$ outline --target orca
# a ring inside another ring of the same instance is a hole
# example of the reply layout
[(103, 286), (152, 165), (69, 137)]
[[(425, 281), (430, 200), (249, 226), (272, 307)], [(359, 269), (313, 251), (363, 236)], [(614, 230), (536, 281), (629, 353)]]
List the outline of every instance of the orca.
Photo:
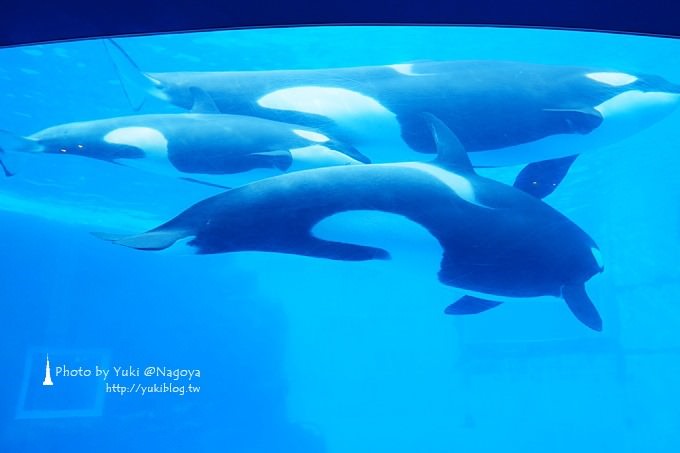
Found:
[[(551, 193), (566, 174), (573, 160), (565, 158), (615, 143), (656, 123), (674, 111), (680, 102), (680, 86), (654, 75), (636, 74), (615, 70), (506, 61), (427, 61), (378, 66), (293, 70), (144, 73), (116, 42), (109, 40), (106, 44), (130, 101), (137, 109), (149, 95), (188, 110), (196, 102), (191, 88), (198, 87), (212, 98), (221, 112), (251, 115), (315, 127), (360, 149), (375, 163), (429, 159), (421, 153), (435, 153), (435, 147), (421, 112), (431, 112), (454, 132), (468, 152), (474, 167), (495, 167), (540, 163), (515, 182), (516, 187), (543, 197)], [(541, 163), (562, 158), (556, 166)]]
[[(368, 159), (351, 146), (333, 139), (315, 129), (261, 118), (226, 114), (194, 113), (174, 114), (146, 114), (71, 123), (54, 126), (25, 137), (19, 137), (5, 131), (0, 131), (0, 145), (7, 151), (39, 152), (83, 156), (213, 185), (235, 186), (284, 172), (329, 165), (367, 164)], [(10, 171), (2, 164), (6, 173)]]
[(276, 176), (233, 189), (196, 203), (169, 221), (144, 233), (126, 236), (95, 233), (99, 237), (127, 247), (143, 250), (163, 250), (180, 241), (198, 254), (211, 254), (245, 251), (273, 252), (336, 260), (356, 261), (390, 259), (390, 251), (367, 244), (345, 242), (318, 235), (317, 226), (335, 216), (356, 212), (375, 211), (399, 216), (424, 228), (440, 244), (438, 282), (474, 293), (464, 297), (445, 310), (450, 314), (478, 313), (499, 305), (492, 296), (521, 298), (550, 295), (563, 298), (576, 317), (587, 326), (598, 331), (602, 329), (602, 320), (585, 290), (585, 282), (603, 270), (600, 252), (594, 241), (574, 223), (542, 201), (517, 189), (476, 175), (462, 145), (451, 131), (434, 116), (426, 115), (438, 147), (438, 156), (434, 161), (319, 168)]

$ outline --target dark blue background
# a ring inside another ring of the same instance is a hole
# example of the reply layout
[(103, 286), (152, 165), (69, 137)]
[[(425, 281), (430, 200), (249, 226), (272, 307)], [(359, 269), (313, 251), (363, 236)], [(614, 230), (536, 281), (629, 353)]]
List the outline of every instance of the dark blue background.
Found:
[(620, 0), (514, 0), (509, 2), (500, 0), (373, 0), (368, 2), (356, 0), (334, 1), (290, 0), (283, 2), (274, 1), (176, 0), (119, 0), (96, 2), (89, 0), (64, 0), (57, 2), (41, 0), (3, 2), (0, 12), (0, 46), (88, 37), (221, 28), (312, 24), (365, 23), (381, 24), (385, 23), (456, 24), (555, 27), (673, 35), (680, 35), (676, 1), (649, 0), (644, 2)]

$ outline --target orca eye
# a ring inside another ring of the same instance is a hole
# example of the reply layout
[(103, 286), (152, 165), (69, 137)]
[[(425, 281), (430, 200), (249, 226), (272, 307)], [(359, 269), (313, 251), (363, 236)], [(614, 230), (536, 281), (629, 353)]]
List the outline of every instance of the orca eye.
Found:
[(82, 149), (85, 147), (81, 144), (79, 144), (76, 146), (80, 149)]
[(65, 153), (67, 152), (67, 149), (66, 148), (62, 148), (61, 147), (60, 152)]

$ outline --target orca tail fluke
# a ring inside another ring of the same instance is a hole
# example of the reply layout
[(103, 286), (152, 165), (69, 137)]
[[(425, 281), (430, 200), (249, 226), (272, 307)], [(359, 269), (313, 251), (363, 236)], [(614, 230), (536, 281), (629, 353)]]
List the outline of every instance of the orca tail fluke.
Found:
[(123, 246), (140, 250), (162, 250), (169, 247), (182, 238), (187, 236), (184, 232), (176, 230), (153, 230), (136, 235), (120, 235), (97, 232), (91, 233), (96, 237)]
[(586, 293), (584, 285), (566, 285), (562, 287), (562, 295), (569, 308), (579, 321), (588, 327), (598, 332), (602, 331), (603, 323), (601, 318), (596, 308)]
[[(6, 177), (9, 177), (14, 176), (14, 173), (8, 169), (1, 156), (0, 159), (0, 168), (2, 169), (3, 173)], [(0, 156), (5, 153), (0, 152)]]
[(105, 39), (104, 44), (112, 61), (121, 84), (127, 98), (133, 110), (138, 111), (149, 96), (153, 96), (162, 98), (163, 94), (160, 90), (161, 82), (140, 70), (138, 66), (120, 46), (113, 39)]
[[(18, 135), (8, 131), (0, 129), (0, 169), (7, 178), (15, 175), (16, 168), (16, 164), (11, 156), (17, 156), (10, 153), (21, 152), (39, 152), (43, 151), (43, 147), (38, 141)], [(8, 157), (11, 163), (8, 166)]]
[(8, 177), (14, 176), (13, 172), (9, 170), (4, 161), (5, 155), (4, 149), (0, 147), (0, 166), (5, 176)]
[(43, 146), (38, 141), (4, 130), (0, 129), (0, 149), (4, 152), (40, 152), (43, 150)]

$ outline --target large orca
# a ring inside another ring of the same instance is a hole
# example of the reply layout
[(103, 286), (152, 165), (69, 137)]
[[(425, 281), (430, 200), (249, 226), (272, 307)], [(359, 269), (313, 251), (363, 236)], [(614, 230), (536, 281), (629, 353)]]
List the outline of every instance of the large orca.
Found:
[[(355, 212), (376, 211), (399, 215), (425, 228), (440, 243), (442, 252), (438, 278), (443, 284), (489, 295), (516, 297), (553, 296), (562, 297), (579, 320), (592, 329), (601, 330), (601, 318), (585, 292), (584, 283), (603, 269), (599, 250), (593, 240), (574, 223), (543, 202), (521, 191), (475, 174), (465, 151), (453, 133), (435, 117), (429, 117), (438, 147), (438, 157), (431, 163), (418, 162), (323, 168), (292, 173), (261, 180), (201, 201), (166, 223), (139, 235), (116, 237), (98, 234), (103, 238), (125, 246), (145, 250), (162, 250), (185, 238), (192, 238), (187, 244), (200, 254), (246, 251), (276, 252), (339, 260), (389, 259), (389, 251), (380, 248), (318, 237), (315, 227), (334, 216)], [(446, 312), (453, 314), (477, 313), (498, 305), (498, 301), (467, 295), (449, 307)]]
[[(473, 166), (505, 166), (541, 162), (534, 168), (530, 167), (516, 182), (516, 187), (539, 196), (548, 195), (563, 178), (577, 154), (614, 143), (642, 130), (670, 114), (680, 104), (680, 87), (654, 75), (633, 74), (614, 70), (502, 61), (433, 61), (381, 66), (300, 70), (143, 73), (115, 42), (109, 40), (107, 45), (129, 98), (135, 107), (150, 95), (187, 109), (195, 103), (192, 88), (198, 87), (213, 98), (221, 112), (251, 115), (316, 127), (359, 148), (374, 162), (393, 162), (425, 159), (420, 153), (435, 153), (435, 146), (420, 113), (427, 111), (437, 116), (455, 133), (469, 153)], [(542, 162), (561, 158), (557, 164)]]
[[(8, 151), (18, 151), (68, 154), (89, 157), (206, 183), (233, 186), (285, 172), (322, 166), (368, 163), (367, 159), (352, 147), (332, 139), (311, 128), (259, 118), (225, 114), (186, 113), (182, 114), (146, 114), (64, 124), (45, 129), (26, 137), (18, 137), (0, 130), (0, 144)], [(6, 174), (10, 171), (2, 164)]]

